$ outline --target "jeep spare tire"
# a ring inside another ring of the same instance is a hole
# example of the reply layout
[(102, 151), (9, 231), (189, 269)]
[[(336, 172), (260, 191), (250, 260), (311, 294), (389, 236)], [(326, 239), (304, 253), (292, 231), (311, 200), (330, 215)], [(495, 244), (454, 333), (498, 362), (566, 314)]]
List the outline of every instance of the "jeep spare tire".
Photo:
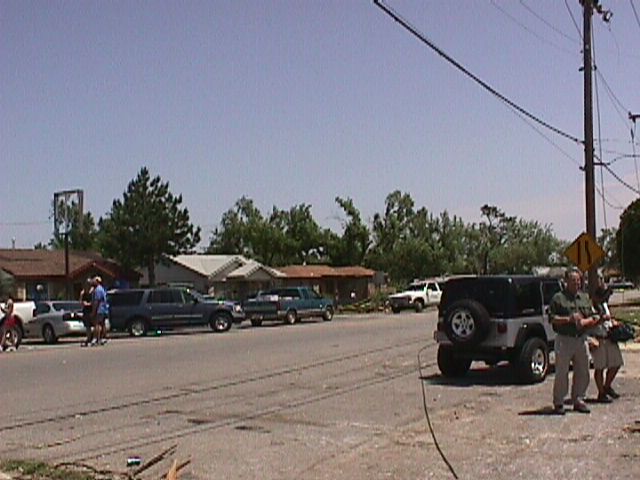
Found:
[(478, 302), (473, 300), (460, 300), (453, 303), (446, 312), (444, 318), (444, 324), (445, 332), (450, 341), (454, 344), (468, 346), (475, 345), (485, 339), (489, 331), (490, 321), (490, 317), (488, 312), (484, 306)]

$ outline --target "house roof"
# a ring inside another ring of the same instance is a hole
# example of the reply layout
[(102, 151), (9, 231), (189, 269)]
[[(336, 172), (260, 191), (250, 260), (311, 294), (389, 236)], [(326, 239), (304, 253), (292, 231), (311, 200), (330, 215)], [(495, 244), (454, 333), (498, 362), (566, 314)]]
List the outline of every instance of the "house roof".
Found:
[(306, 279), (328, 277), (374, 277), (375, 271), (359, 266), (333, 267), (326, 265), (290, 265), (292, 266), (279, 267), (280, 271), (290, 278), (295, 278)]
[[(66, 269), (65, 264), (65, 252), (61, 250), (29, 249), (0, 249), (0, 268), (15, 277), (23, 279), (35, 279), (57, 277), (64, 277)], [(115, 262), (104, 258), (95, 252), (69, 251), (69, 274), (73, 277), (81, 275), (85, 272), (98, 271), (113, 277), (118, 277), (123, 273), (130, 277), (140, 276), (138, 272), (125, 271)]]
[(261, 269), (265, 271), (272, 277), (280, 278), (287, 276), (278, 270), (264, 265), (258, 262), (249, 259), (248, 263), (238, 268), (232, 272), (227, 276), (230, 278), (246, 278), (250, 276), (257, 271)]
[(241, 255), (213, 255), (191, 254), (185, 254), (172, 257), (170, 258), (177, 263), (195, 272), (207, 277), (209, 276), (213, 276), (228, 266), (233, 262), (238, 262), (244, 265), (250, 261)]

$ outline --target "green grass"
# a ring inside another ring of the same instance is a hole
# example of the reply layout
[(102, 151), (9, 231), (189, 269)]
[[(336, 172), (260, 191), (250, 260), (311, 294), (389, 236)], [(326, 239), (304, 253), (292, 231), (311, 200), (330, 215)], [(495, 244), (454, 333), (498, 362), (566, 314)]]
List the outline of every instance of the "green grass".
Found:
[(18, 480), (24, 479), (33, 480), (95, 480), (95, 477), (85, 472), (74, 471), (66, 468), (57, 468), (43, 462), (26, 460), (9, 460), (0, 462), (0, 470), (10, 474)]
[(640, 327), (640, 305), (626, 305), (622, 306), (615, 307), (611, 308), (613, 317), (625, 323), (632, 325), (636, 327)]

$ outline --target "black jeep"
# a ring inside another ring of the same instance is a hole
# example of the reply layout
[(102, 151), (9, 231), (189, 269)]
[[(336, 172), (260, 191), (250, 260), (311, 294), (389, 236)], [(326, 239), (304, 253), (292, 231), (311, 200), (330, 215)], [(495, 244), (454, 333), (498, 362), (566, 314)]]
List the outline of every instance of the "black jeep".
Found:
[(464, 277), (451, 279), (446, 282), (439, 307), (439, 315), (435, 339), (438, 343), (438, 366), (443, 375), (451, 377), (462, 376), (469, 370), (472, 361), (483, 361), (490, 365), (507, 360), (515, 368), (519, 379), (527, 384), (545, 380), (549, 367), (549, 353), (553, 348), (555, 335), (548, 318), (547, 307), (552, 296), (562, 288), (559, 279), (547, 277), (518, 275)]

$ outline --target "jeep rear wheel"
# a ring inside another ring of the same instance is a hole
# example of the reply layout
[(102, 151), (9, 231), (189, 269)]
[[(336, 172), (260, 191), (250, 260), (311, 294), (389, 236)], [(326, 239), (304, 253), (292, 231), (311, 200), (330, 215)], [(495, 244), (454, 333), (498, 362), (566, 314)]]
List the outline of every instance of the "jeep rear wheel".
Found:
[(547, 344), (540, 338), (535, 337), (527, 340), (524, 344), (518, 356), (516, 367), (518, 378), (524, 383), (535, 383), (543, 381), (546, 377), (549, 367), (549, 354)]
[(446, 345), (440, 345), (437, 354), (437, 360), (438, 366), (442, 374), (446, 377), (460, 377), (465, 375), (468, 371), (472, 363), (471, 359), (462, 358), (456, 354), (454, 348)]
[(489, 314), (484, 306), (478, 302), (473, 300), (460, 300), (452, 304), (445, 314), (444, 319), (444, 327), (447, 336), (452, 343), (459, 345), (469, 346), (478, 344), (487, 336), (490, 324), (490, 319)]

